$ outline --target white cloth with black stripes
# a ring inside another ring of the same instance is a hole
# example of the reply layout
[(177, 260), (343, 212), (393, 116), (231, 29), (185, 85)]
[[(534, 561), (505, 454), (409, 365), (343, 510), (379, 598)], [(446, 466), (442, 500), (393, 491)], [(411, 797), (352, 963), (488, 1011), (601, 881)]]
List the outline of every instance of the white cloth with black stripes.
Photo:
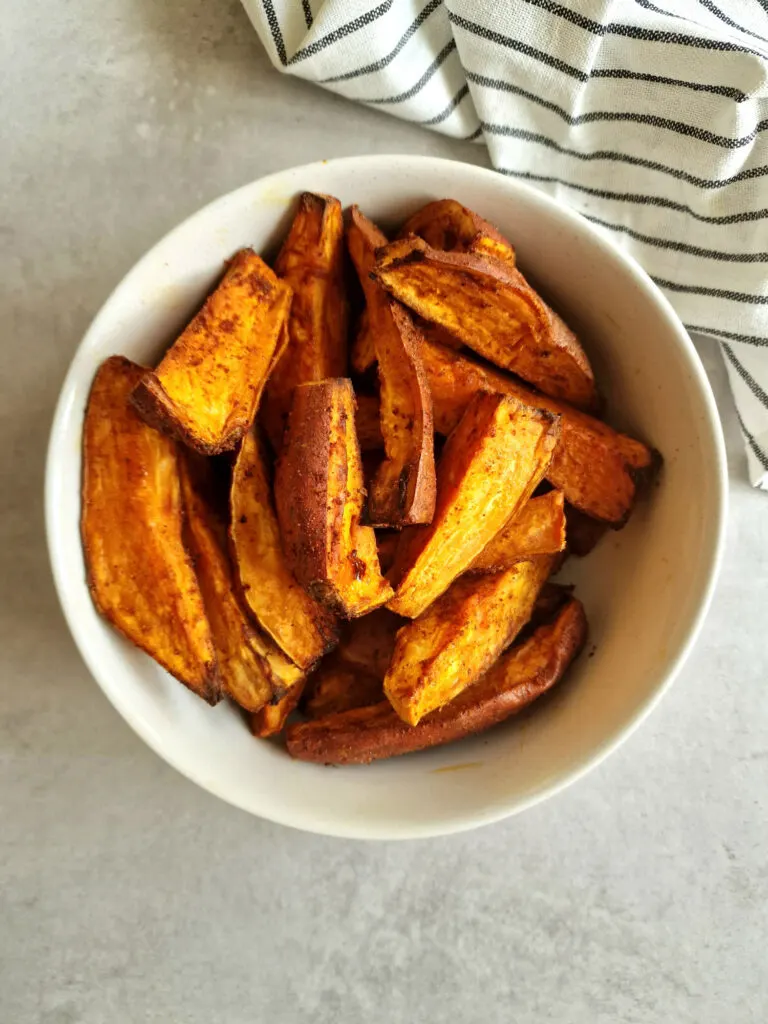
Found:
[(601, 227), (653, 275), (691, 331), (714, 335), (721, 343), (745, 440), (752, 483), (768, 490), (768, 0), (543, 0), (388, 0), (375, 6), (358, 0), (242, 0), (276, 68), (317, 83), (341, 95), (457, 138), (484, 141), (497, 170), (557, 196)]

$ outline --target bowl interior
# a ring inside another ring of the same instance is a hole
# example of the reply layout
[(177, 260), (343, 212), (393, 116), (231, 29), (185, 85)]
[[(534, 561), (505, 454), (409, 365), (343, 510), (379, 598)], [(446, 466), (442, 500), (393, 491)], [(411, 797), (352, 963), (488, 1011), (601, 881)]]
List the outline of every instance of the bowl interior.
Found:
[[(161, 241), (123, 280), (95, 320), (75, 358), (63, 390), (51, 438), (47, 486), (48, 533), (55, 578), (70, 627), (92, 673), (120, 713), (159, 754), (192, 779), (233, 804), (275, 821), (323, 833), (363, 837), (399, 837), (436, 834), (467, 828), (517, 811), (572, 780), (616, 745), (658, 697), (688, 650), (711, 594), (720, 549), (724, 511), (724, 465), (721, 436), (711, 393), (692, 345), (666, 302), (645, 276), (593, 227), (540, 194), (494, 173), (454, 162), (412, 157), (369, 157), (332, 161), (284, 172), (247, 186), (209, 205)], [(190, 317), (234, 250), (248, 244), (262, 251), (273, 247), (288, 223), (295, 195), (305, 189), (336, 194), (345, 205), (356, 201), (371, 218), (393, 225), (429, 199), (453, 196), (494, 222), (516, 245), (521, 267), (581, 335), (608, 401), (608, 420), (656, 446), (666, 459), (660, 482), (623, 531), (610, 534), (586, 562), (571, 561), (563, 577), (576, 583), (590, 621), (590, 644), (564, 683), (530, 712), (480, 737), (448, 747), (366, 767), (333, 770), (292, 761), (277, 743), (253, 740), (237, 712), (225, 705), (211, 710), (105, 625), (95, 612), (86, 587), (79, 531), (80, 441), (84, 406), (95, 369), (106, 356), (119, 352), (139, 362), (153, 362)]]

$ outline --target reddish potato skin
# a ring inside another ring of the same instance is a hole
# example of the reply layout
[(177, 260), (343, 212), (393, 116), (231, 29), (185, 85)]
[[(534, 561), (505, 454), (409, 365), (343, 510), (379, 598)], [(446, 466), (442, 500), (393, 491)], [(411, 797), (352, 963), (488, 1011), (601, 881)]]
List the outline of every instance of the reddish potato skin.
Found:
[(331, 379), (301, 385), (295, 389), (289, 423), (275, 475), (275, 499), (284, 552), (293, 572), (312, 597), (346, 619), (358, 617), (385, 603), (392, 595), (392, 588), (381, 575), (373, 528), (362, 524), (365, 497), (362, 461), (355, 431), (355, 401), (351, 380)]
[(320, 764), (357, 765), (446, 744), (488, 729), (524, 709), (563, 678), (569, 666), (584, 647), (587, 636), (587, 623), (583, 608), (576, 599), (569, 599), (551, 624), (539, 626), (529, 639), (508, 651), (485, 676), (450, 703), (426, 716), (415, 727), (405, 724), (386, 701), (370, 707), (365, 707), (290, 726), (286, 734), (286, 746), (291, 757)]

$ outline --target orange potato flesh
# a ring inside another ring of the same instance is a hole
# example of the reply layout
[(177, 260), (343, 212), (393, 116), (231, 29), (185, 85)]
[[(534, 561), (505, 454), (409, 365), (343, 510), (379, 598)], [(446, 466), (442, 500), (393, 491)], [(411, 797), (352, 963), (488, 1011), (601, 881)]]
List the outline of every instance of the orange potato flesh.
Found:
[(291, 303), (291, 291), (251, 249), (242, 249), (230, 262), (222, 282), (164, 357), (156, 369), (145, 373), (133, 393), (132, 402), (147, 422), (179, 439), (203, 454), (212, 455), (234, 448), (253, 421)]
[(304, 688), (303, 682), (288, 691), (285, 695), (274, 703), (265, 704), (260, 710), (248, 716), (249, 727), (253, 735), (259, 738), (267, 738), (282, 732), (290, 715), (296, 708)]
[(227, 549), (226, 522), (215, 513), (205, 493), (210, 486), (204, 467), (194, 465), (190, 456), (180, 459), (182, 489), (186, 519), (185, 528), (186, 539), (192, 556), (216, 650), (223, 687), (230, 697), (246, 710), (256, 712), (276, 694), (281, 694), (304, 678), (303, 673), (278, 650), (266, 637), (260, 636), (251, 624), (235, 590), (235, 580)]
[(587, 624), (583, 608), (577, 600), (570, 598), (558, 612), (553, 622), (539, 626), (530, 638), (502, 655), (488, 672), (449, 703), (425, 716), (415, 727), (402, 721), (387, 701), (289, 726), (286, 736), (287, 750), (292, 757), (321, 764), (361, 764), (449, 743), (490, 728), (524, 709), (561, 679), (586, 642)]
[(468, 572), (493, 572), (502, 570), (524, 559), (556, 554), (566, 547), (566, 522), (562, 492), (554, 490), (540, 496), (532, 498), (523, 506), (518, 515), (508, 521), (470, 565)]
[(499, 573), (484, 575), (468, 575), (459, 579), (419, 617), (398, 631), (393, 657), (384, 680), (384, 692), (398, 715), (410, 725), (415, 725), (428, 713), (449, 702), (486, 672), (530, 618), (539, 592), (550, 572), (552, 559), (542, 558), (534, 561), (525, 561)]
[(515, 253), (513, 247), (493, 225), (455, 200), (445, 199), (429, 203), (414, 214), (405, 222), (399, 234), (401, 238), (416, 234), (434, 249), (463, 252), (488, 249), (496, 258), (500, 258), (515, 266)]
[(340, 202), (333, 197), (305, 192), (300, 196), (298, 209), (275, 264), (276, 274), (294, 290), (288, 325), (290, 342), (271, 377), (265, 392), (263, 421), (274, 450), (280, 452), (294, 388), (302, 383), (346, 375), (347, 368), (347, 338), (348, 306), (344, 277), (344, 227)]
[(516, 266), (516, 254), (507, 241), (500, 241), (494, 237), (480, 232), (472, 240), (465, 251), (499, 260), (511, 266)]
[(594, 409), (599, 404), (593, 374), (588, 360), (577, 339), (551, 311), (515, 268), (499, 260), (471, 253), (442, 252), (429, 247), (420, 238), (397, 242), (377, 252), (376, 279), (397, 299), (421, 315), (445, 328), (472, 349), (502, 368), (513, 371), (546, 393), (583, 408)]
[(387, 239), (357, 208), (352, 207), (347, 234), (348, 247), (365, 295), (369, 329), (373, 337), (380, 381), (380, 417), (385, 456), (371, 483), (368, 504), (368, 519), (374, 526), (399, 526), (430, 522), (434, 512), (435, 496), (435, 471), (431, 399), (421, 361), (420, 351), (422, 340), (406, 310), (393, 302), (387, 294), (370, 276), (375, 264), (375, 252)]
[(422, 348), (422, 359), (431, 389), (436, 431), (445, 434), (450, 433), (459, 421), (468, 403), (480, 389), (513, 395), (523, 402), (535, 405), (561, 417), (561, 436), (546, 474), (548, 481), (556, 488), (563, 491), (566, 501), (593, 517), (619, 527), (625, 523), (632, 509), (639, 481), (655, 472), (659, 459), (658, 454), (642, 443), (616, 431), (606, 424), (559, 401), (533, 392), (511, 377), (483, 365), (468, 357), (427, 341)]
[(343, 378), (299, 385), (295, 391), (284, 446), (277, 465), (275, 484), (276, 507), (284, 551), (296, 576), (312, 596), (346, 618), (357, 617), (385, 603), (392, 595), (391, 587), (381, 575), (373, 528), (361, 525), (365, 497), (362, 462), (355, 430), (355, 400), (351, 382)]
[(183, 514), (177, 447), (172, 439), (146, 425), (129, 403), (130, 395), (146, 370), (120, 356), (108, 358), (97, 371), (88, 401), (84, 428), (81, 532), (91, 595), (98, 611), (122, 633), (200, 697), (213, 705), (221, 698), (220, 681), (212, 637), (196, 575), (182, 538)]
[(338, 637), (338, 622), (332, 614), (306, 593), (290, 569), (284, 554), (261, 442), (252, 430), (244, 438), (234, 466), (230, 497), (231, 520), (230, 541), (243, 598), (251, 614), (260, 627), (301, 670), (309, 671), (322, 656), (336, 644)]
[(521, 404), (510, 396), (479, 392), (467, 408), (462, 419), (447, 441), (438, 465), (435, 515), (430, 525), (414, 528), (403, 534), (392, 573), (397, 583), (396, 595), (388, 607), (396, 613), (411, 618), (418, 616), (447, 589), (455, 578), (464, 572), (510, 518), (518, 513), (542, 479), (558, 437), (558, 420), (550, 414)]

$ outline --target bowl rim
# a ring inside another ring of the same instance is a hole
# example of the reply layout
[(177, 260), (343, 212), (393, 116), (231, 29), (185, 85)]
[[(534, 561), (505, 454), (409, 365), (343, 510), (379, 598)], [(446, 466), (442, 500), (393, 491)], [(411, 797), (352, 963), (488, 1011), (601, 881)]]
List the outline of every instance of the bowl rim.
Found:
[[(52, 420), (46, 456), (44, 498), (46, 540), (55, 588), (67, 625), (88, 670), (116, 711), (153, 752), (191, 781), (231, 805), (274, 823), (316, 834), (349, 839), (415, 839), (460, 833), (509, 818), (562, 792), (599, 765), (634, 733), (666, 694), (690, 654), (710, 607), (723, 559), (727, 519), (728, 483), (726, 450), (719, 413), (704, 367), (688, 334), (671, 303), (636, 260), (617, 245), (606, 232), (558, 200), (524, 182), (505, 177), (492, 169), (439, 157), (405, 154), (370, 154), (329, 159), (282, 169), (251, 181), (216, 198), (194, 211), (143, 253), (112, 290), (92, 320), (74, 352), (62, 384)], [(195, 220), (211, 217), (217, 206), (231, 203), (239, 193), (247, 193), (257, 185), (263, 188), (276, 187), (287, 174), (311, 176), (322, 168), (367, 164), (376, 167), (398, 165), (421, 166), (426, 173), (429, 167), (451, 165), (460, 173), (503, 180), (505, 188), (564, 221), (576, 231), (587, 235), (632, 277), (646, 299), (660, 310), (684, 357), (707, 415), (702, 424), (714, 456), (713, 467), (718, 482), (713, 489), (714, 542), (708, 553), (706, 580), (687, 630), (675, 656), (651, 693), (640, 702), (626, 722), (587, 755), (583, 761), (526, 798), (510, 799), (509, 804), (419, 824), (408, 823), (395, 830), (390, 826), (345, 827), (337, 821), (320, 828), (315, 821), (301, 821), (296, 814), (261, 813), (230, 795), (225, 789), (164, 750), (158, 739), (131, 710), (129, 703), (102, 685), (99, 660), (92, 654), (85, 630), (79, 627), (69, 593), (70, 583), (59, 558), (56, 525), (57, 447), (73, 401), (80, 368), (119, 295), (130, 291), (145, 262), (151, 261), (156, 250), (188, 230)]]

